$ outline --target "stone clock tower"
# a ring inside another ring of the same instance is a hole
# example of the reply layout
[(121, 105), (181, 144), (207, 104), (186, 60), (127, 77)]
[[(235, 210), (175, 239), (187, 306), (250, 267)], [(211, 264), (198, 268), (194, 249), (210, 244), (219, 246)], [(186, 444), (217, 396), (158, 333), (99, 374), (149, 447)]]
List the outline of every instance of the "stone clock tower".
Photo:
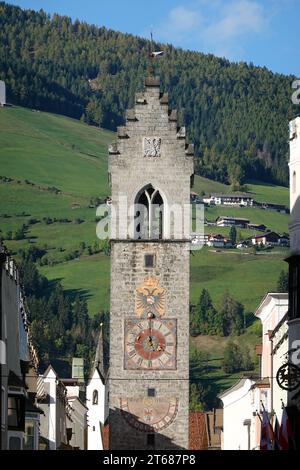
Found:
[(111, 220), (111, 288), (109, 396), (109, 419), (110, 449), (147, 449), (187, 449), (189, 429), (188, 422), (189, 398), (189, 260), (190, 184), (193, 173), (193, 145), (186, 145), (185, 128), (178, 128), (176, 111), (168, 109), (168, 98), (166, 94), (161, 94), (159, 78), (152, 74), (146, 78), (144, 91), (136, 94), (134, 108), (127, 111), (125, 127), (118, 127), (118, 141), (109, 147), (109, 175), (112, 191)]

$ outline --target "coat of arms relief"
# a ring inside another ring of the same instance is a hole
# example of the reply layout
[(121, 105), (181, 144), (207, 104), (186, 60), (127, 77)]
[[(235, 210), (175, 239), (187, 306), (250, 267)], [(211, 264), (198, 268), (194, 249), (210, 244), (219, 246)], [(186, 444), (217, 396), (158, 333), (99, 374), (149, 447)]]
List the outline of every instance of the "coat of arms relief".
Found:
[(150, 138), (148, 137), (144, 137), (143, 142), (143, 147), (144, 157), (160, 157), (161, 155), (161, 138), (155, 137)]
[(158, 287), (158, 279), (150, 276), (144, 279), (144, 283), (136, 289), (135, 308), (136, 315), (141, 318), (146, 317), (150, 313), (154, 313), (155, 316), (162, 317), (165, 313), (165, 307), (166, 291), (164, 288)]

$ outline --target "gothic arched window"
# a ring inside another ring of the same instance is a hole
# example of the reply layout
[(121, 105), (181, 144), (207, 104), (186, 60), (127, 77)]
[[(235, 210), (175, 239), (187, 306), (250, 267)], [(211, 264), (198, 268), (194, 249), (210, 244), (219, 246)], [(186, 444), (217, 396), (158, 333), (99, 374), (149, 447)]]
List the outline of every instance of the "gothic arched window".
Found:
[(292, 192), (295, 193), (296, 193), (297, 188), (296, 185), (296, 171), (293, 172), (292, 183)]
[(98, 391), (96, 390), (94, 390), (93, 393), (92, 401), (93, 405), (98, 405)]
[(139, 191), (135, 199), (135, 239), (159, 239), (163, 238), (164, 221), (163, 219), (164, 201), (159, 191), (150, 184)]

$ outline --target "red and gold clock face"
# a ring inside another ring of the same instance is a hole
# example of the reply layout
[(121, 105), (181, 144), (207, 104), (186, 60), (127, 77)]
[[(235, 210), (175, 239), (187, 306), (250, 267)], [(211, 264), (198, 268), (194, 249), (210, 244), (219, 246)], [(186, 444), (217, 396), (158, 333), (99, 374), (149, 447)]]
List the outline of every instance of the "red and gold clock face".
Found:
[(133, 318), (125, 320), (124, 334), (125, 346), (125, 369), (161, 369), (172, 370), (176, 369), (176, 319), (139, 319)]
[(124, 419), (129, 425), (139, 431), (143, 432), (160, 431), (173, 423), (177, 415), (178, 409), (178, 398), (164, 398), (154, 397), (156, 398), (148, 397), (144, 398), (136, 397), (132, 398), (120, 398), (120, 408)]

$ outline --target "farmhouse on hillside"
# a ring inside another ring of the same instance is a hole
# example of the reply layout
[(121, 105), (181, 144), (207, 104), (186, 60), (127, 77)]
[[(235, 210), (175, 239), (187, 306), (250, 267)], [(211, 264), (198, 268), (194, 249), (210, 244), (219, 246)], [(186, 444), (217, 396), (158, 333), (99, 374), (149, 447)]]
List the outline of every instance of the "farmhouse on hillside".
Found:
[(265, 232), (267, 227), (263, 224), (256, 224), (250, 223), (247, 225), (247, 229), (252, 230), (261, 231)]
[(249, 219), (242, 218), (238, 218), (225, 216), (219, 216), (216, 220), (216, 225), (222, 227), (229, 227), (234, 226), (244, 228), (246, 228), (250, 222)]
[(228, 194), (219, 194), (213, 193), (209, 196), (203, 198), (203, 202), (209, 204), (221, 205), (240, 206), (253, 206), (253, 198), (249, 195), (244, 193)]
[(278, 212), (283, 214), (287, 214), (289, 213), (289, 209), (284, 205), (272, 203), (262, 202), (258, 202), (254, 201), (254, 206), (267, 210), (270, 210)]
[(284, 246), (288, 246), (289, 244), (289, 237), (286, 235), (282, 236), (278, 234), (275, 232), (269, 231), (271, 232), (265, 232), (267, 233), (257, 235), (252, 238), (252, 244), (255, 245), (261, 245), (278, 246), (276, 245)]

